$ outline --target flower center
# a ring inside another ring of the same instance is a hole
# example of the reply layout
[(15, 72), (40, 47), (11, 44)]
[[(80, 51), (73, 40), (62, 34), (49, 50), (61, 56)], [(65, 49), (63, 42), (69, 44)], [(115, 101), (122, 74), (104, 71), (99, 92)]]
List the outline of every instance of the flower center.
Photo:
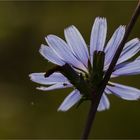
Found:
[[(93, 57), (93, 62), (92, 66), (90, 62), (89, 61), (88, 66), (89, 74), (86, 74), (83, 76), (85, 81), (87, 84), (89, 88), (89, 91), (91, 91), (87, 93), (83, 93), (83, 97), (82, 98), (79, 102), (78, 106), (85, 100), (90, 100), (92, 98), (96, 98), (97, 94), (98, 91), (102, 80), (103, 80), (104, 73), (103, 69), (104, 67), (104, 63), (105, 53), (101, 51), (95, 51)], [(82, 88), (86, 88), (88, 87), (84, 87)]]
[[(61, 72), (65, 77), (67, 77), (71, 84), (73, 84), (74, 87), (78, 89), (83, 96), (82, 100), (80, 101), (86, 100), (90, 100), (90, 99), (95, 97), (98, 94), (96, 94), (100, 86), (101, 82), (103, 78), (104, 73), (103, 69), (104, 65), (104, 59), (105, 55), (104, 52), (100, 51), (95, 51), (93, 57), (93, 62), (92, 66), (90, 62), (89, 61), (88, 68), (89, 73), (82, 73), (84, 72), (79, 73), (72, 68), (69, 64), (64, 64), (66, 65), (62, 66), (63, 67), (57, 66), (52, 69), (48, 70), (44, 76), (47, 77), (53, 73), (57, 71)], [(95, 91), (94, 93), (92, 92)]]

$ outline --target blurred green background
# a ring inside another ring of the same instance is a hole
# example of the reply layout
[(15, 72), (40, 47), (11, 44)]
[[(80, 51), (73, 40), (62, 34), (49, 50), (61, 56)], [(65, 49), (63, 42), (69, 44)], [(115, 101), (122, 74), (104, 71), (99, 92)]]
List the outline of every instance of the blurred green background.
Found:
[[(34, 88), (39, 85), (30, 81), (28, 74), (34, 72), (43, 72), (53, 66), (52, 64), (45, 61), (38, 51), (42, 43), (46, 44), (44, 38), (47, 34), (54, 34), (64, 38), (63, 32), (64, 28), (73, 24), (80, 30), (88, 44), (92, 25), (95, 17), (100, 16), (106, 17), (108, 21), (108, 39), (116, 28), (121, 24), (127, 24), (137, 1), (118, 1), (114, 2), (108, 1), (104, 1), (96, 2), (98, 1), (56, 2), (42, 2), (22, 2), (0, 2), (0, 138), (57, 138), (61, 139), (72, 138), (79, 138), (83, 129), (89, 106), (88, 102), (83, 104), (77, 109), (74, 107), (66, 113), (57, 112), (58, 107), (71, 90), (71, 89), (58, 90), (54, 91), (46, 92), (39, 91)], [(110, 95), (111, 108), (107, 111), (97, 113), (96, 119), (91, 133), (90, 138), (140, 138), (140, 101), (131, 102), (122, 100), (117, 97)], [(121, 77), (113, 80), (114, 81), (140, 88), (140, 76), (132, 76), (128, 77)], [(140, 18), (132, 31), (130, 38), (139, 37), (140, 39)]]

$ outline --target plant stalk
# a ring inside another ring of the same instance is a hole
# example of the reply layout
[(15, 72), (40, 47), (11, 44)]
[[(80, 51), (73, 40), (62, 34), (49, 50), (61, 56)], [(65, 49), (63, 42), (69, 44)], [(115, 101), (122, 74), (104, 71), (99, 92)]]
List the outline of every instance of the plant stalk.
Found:
[(140, 14), (140, 0), (139, 0), (137, 6), (134, 11), (130, 20), (126, 28), (125, 34), (115, 54), (105, 75), (104, 79), (102, 80), (101, 85), (99, 88), (98, 95), (94, 101), (91, 101), (91, 104), (87, 119), (86, 123), (81, 139), (84, 140), (88, 139), (89, 134), (93, 123), (95, 119), (95, 117), (99, 103), (105, 88), (115, 67), (116, 64), (122, 51), (125, 44), (130, 34), (130, 33), (132, 30)]

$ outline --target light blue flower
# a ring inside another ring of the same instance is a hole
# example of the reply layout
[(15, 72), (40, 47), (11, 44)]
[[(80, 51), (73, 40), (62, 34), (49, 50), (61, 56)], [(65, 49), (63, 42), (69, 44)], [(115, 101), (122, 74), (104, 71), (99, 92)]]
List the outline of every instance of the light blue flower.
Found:
[[(54, 35), (49, 35), (45, 38), (47, 42), (48, 46), (42, 44), (39, 52), (40, 52), (43, 57), (49, 61), (57, 65), (62, 66), (66, 63), (70, 65), (79, 73), (89, 73), (88, 63), (91, 62), (91, 66), (93, 63), (93, 56), (95, 51), (101, 51), (105, 53), (104, 67), (103, 70), (105, 74), (113, 57), (119, 45), (122, 40), (125, 33), (125, 26), (119, 26), (113, 34), (111, 38), (108, 42), (106, 46), (105, 46), (107, 30), (107, 23), (105, 18), (96, 17), (94, 24), (92, 28), (90, 41), (90, 45), (86, 44), (82, 36), (78, 30), (75, 26), (71, 26), (65, 29), (64, 31), (66, 42), (60, 38)], [(126, 43), (114, 70), (110, 78), (112, 78), (124, 75), (131, 75), (140, 74), (140, 57), (133, 61), (127, 61), (131, 58), (137, 53), (139, 52), (140, 48), (140, 43), (139, 39), (135, 38)], [(135, 88), (115, 83), (109, 82), (105, 89), (101, 99), (98, 107), (98, 111), (109, 109), (110, 105), (107, 95), (111, 93), (123, 99), (128, 100), (136, 100), (140, 98), (140, 90)], [(46, 78), (44, 76), (45, 73), (34, 73), (30, 74), (31, 80), (37, 83), (44, 85), (36, 88), (40, 90), (47, 91), (57, 89), (67, 88), (74, 87), (69, 81), (66, 77), (59, 72), (54, 72), (53, 74)], [(78, 102), (79, 102), (83, 95), (75, 88), (65, 99), (58, 109), (58, 111), (66, 111)]]

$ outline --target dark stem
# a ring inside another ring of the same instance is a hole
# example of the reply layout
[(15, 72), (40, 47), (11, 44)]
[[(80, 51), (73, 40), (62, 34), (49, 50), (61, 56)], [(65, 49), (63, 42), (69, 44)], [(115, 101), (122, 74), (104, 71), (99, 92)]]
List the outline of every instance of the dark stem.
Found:
[(86, 123), (86, 126), (84, 128), (84, 133), (82, 134), (82, 138), (81, 139), (83, 140), (88, 138), (92, 125), (93, 122), (95, 118), (97, 108), (98, 104), (98, 102), (96, 99), (95, 101), (91, 101), (90, 109), (88, 115)]
[(122, 41), (119, 46), (114, 56), (108, 69), (102, 82), (100, 87), (99, 88), (98, 95), (96, 99), (95, 98), (93, 103), (93, 101), (91, 101), (91, 105), (87, 119), (87, 120), (84, 131), (83, 132), (81, 139), (83, 140), (88, 139), (88, 138), (91, 128), (93, 121), (94, 121), (97, 110), (97, 108), (99, 104), (101, 98), (105, 88), (108, 82), (113, 71), (116, 64), (121, 53), (130, 33), (132, 30), (137, 20), (139, 15), (140, 15), (140, 0), (139, 1), (135, 10), (134, 11), (129, 23), (126, 28), (126, 31)]
[[(94, 104), (95, 103), (91, 101), (90, 110), (89, 111), (87, 120), (86, 125), (84, 128), (85, 128), (84, 131), (83, 136), (82, 134), (82, 139), (88, 138), (89, 133), (91, 129), (91, 126), (93, 125), (91, 125), (93, 121), (95, 116), (95, 112), (93, 111), (95, 111), (94, 106), (95, 108)], [(88, 126), (88, 127), (87, 128), (87, 126)]]

